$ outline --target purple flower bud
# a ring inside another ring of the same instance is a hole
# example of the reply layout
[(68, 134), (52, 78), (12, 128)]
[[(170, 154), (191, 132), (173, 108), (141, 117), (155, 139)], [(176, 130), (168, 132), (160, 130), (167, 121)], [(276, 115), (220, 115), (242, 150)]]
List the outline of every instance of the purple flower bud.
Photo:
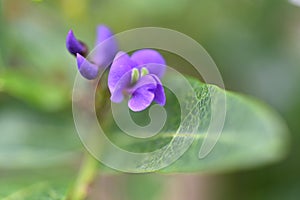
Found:
[(77, 57), (77, 62), (78, 68), (80, 72), (85, 78), (89, 79), (95, 79), (98, 74), (100, 69), (104, 70), (105, 68), (109, 66), (116, 54), (118, 50), (118, 46), (116, 41), (111, 30), (107, 27), (103, 25), (99, 25), (97, 29), (96, 45), (94, 50), (91, 53), (88, 61), (85, 57), (88, 55), (88, 50), (85, 44), (77, 39), (74, 34), (72, 30), (68, 32), (66, 40), (66, 46), (69, 52)]
[[(159, 78), (161, 78), (165, 71), (165, 61), (161, 55), (157, 52), (153, 50), (147, 49), (143, 49), (135, 52), (131, 57), (123, 52), (119, 52), (116, 56), (112, 64), (109, 74), (108, 79), (108, 83), (109, 89), (111, 93), (111, 100), (116, 103), (120, 103), (124, 98), (124, 93), (131, 96), (128, 105), (130, 109), (136, 112), (141, 111), (145, 109), (150, 106), (153, 101), (157, 103), (162, 106), (165, 106), (166, 99), (163, 86)], [(137, 76), (137, 70), (139, 73)]]
[(82, 42), (76, 39), (76, 38), (72, 30), (70, 30), (67, 35), (66, 42), (66, 46), (69, 52), (75, 56), (76, 56), (77, 53), (82, 54), (80, 55), (86, 56), (88, 51), (86, 45)]
[(78, 53), (77, 54), (77, 61), (78, 69), (82, 76), (87, 79), (90, 80), (95, 79), (97, 76), (99, 72), (99, 67), (96, 65), (91, 63), (85, 58)]

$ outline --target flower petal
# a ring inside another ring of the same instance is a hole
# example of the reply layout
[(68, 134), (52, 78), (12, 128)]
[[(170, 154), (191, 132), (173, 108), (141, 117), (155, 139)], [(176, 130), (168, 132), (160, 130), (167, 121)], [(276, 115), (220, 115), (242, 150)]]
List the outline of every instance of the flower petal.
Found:
[(112, 32), (107, 26), (101, 25), (97, 27), (97, 35), (96, 39), (95, 48), (91, 54), (91, 61), (97, 65), (102, 68), (105, 68), (109, 66), (112, 62), (118, 50), (118, 45), (116, 40)]
[(164, 74), (166, 66), (165, 68), (165, 66), (166, 64), (164, 59), (157, 51), (149, 49), (144, 49), (142, 50), (136, 51), (136, 52), (132, 54), (131, 59), (136, 62), (139, 66), (136, 68), (139, 68), (146, 67), (148, 70), (150, 74), (154, 74), (158, 76), (160, 79)]
[(132, 86), (133, 87), (127, 89), (128, 93), (132, 94), (133, 93), (138, 89), (142, 87), (148, 87), (148, 89), (152, 89), (153, 90), (155, 89), (157, 85), (157, 81), (155, 79), (152, 75), (146, 75), (142, 77)]
[(129, 71), (125, 73), (115, 85), (113, 89), (114, 90), (110, 90), (111, 94), (111, 101), (116, 103), (120, 103), (123, 100), (124, 96), (123, 91), (130, 86), (131, 80), (131, 71)]
[[(119, 52), (116, 56), (113, 62), (109, 72), (108, 79), (108, 86), (111, 93), (113, 93), (116, 85), (123, 75), (132, 69), (132, 68), (137, 64), (133, 62), (127, 54), (123, 52)], [(128, 78), (130, 83), (130, 79), (132, 78)], [(129, 75), (131, 76), (131, 74)]]
[(132, 94), (132, 96), (128, 103), (129, 108), (135, 112), (144, 110), (145, 109), (150, 105), (154, 98), (155, 97), (154, 92), (156, 90), (157, 86), (157, 82), (153, 76), (151, 75), (146, 75), (142, 77), (141, 77), (136, 84), (132, 87), (128, 89), (127, 88), (128, 93)]
[(150, 106), (154, 98), (154, 94), (148, 86), (144, 86), (146, 87), (141, 87), (136, 90), (132, 95), (131, 99), (128, 102), (128, 107), (133, 111), (138, 112), (143, 110)]
[(166, 98), (163, 86), (160, 80), (157, 76), (153, 75), (151, 75), (156, 81), (157, 82), (157, 86), (154, 92), (155, 98), (154, 96), (154, 101), (158, 104), (162, 106), (164, 106), (166, 102)]
[(95, 79), (98, 76), (99, 70), (98, 66), (95, 65), (91, 63), (85, 58), (78, 53), (77, 54), (77, 63), (79, 71), (83, 77), (84, 77), (89, 80)]
[(78, 53), (84, 56), (87, 54), (87, 48), (85, 44), (76, 39), (76, 38), (72, 30), (70, 30), (67, 35), (66, 42), (66, 47), (70, 53), (76, 56), (77, 52)]

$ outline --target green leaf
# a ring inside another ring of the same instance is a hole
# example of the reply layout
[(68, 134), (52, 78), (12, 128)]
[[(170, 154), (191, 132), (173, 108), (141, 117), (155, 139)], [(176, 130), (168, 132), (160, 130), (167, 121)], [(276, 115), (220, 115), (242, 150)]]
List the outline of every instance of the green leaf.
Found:
[[(168, 114), (168, 118), (161, 132), (157, 135), (148, 139), (139, 139), (130, 137), (124, 133), (113, 123), (108, 136), (113, 143), (126, 150), (137, 153), (146, 152), (152, 152), (174, 141), (176, 130), (178, 129), (190, 130), (186, 125), (193, 126), (199, 125), (197, 132), (192, 134), (177, 134), (178, 141), (186, 142), (188, 137), (195, 140), (189, 148), (177, 161), (159, 171), (164, 173), (179, 172), (214, 172), (235, 170), (254, 167), (274, 162), (280, 159), (286, 154), (288, 139), (287, 129), (284, 122), (271, 108), (255, 99), (239, 94), (233, 92), (225, 91), (216, 86), (204, 84), (197, 80), (188, 78), (196, 94), (196, 99), (188, 94), (186, 97), (184, 105), (179, 105), (173, 93), (167, 90), (167, 102), (165, 109)], [(219, 139), (210, 153), (202, 159), (199, 158), (199, 152), (205, 138), (212, 114), (211, 104), (217, 110), (221, 109), (219, 104), (212, 104), (212, 99), (226, 93), (226, 114), (225, 123)], [(181, 149), (175, 149), (171, 146), (167, 154), (154, 154), (137, 163), (137, 168), (140, 167), (139, 171), (151, 171), (153, 167), (174, 154), (179, 153)], [(145, 125), (145, 121), (149, 122), (148, 110), (141, 113), (131, 113), (133, 119), (140, 125)], [(186, 123), (182, 123), (179, 128), (181, 111), (186, 115), (185, 119)], [(177, 78), (173, 77), (170, 81), (176, 84), (180, 84)], [(180, 141), (180, 136), (184, 139)], [(105, 152), (109, 157), (109, 152)]]
[[(236, 93), (226, 91), (226, 118), (223, 130), (217, 143), (211, 152), (207, 156), (202, 159), (198, 159), (198, 154), (205, 136), (204, 134), (197, 134), (196, 139), (190, 149), (178, 160), (173, 164), (161, 171), (163, 172), (195, 172), (199, 171), (204, 172), (209, 172), (234, 170), (253, 167), (277, 161), (282, 158), (286, 154), (288, 139), (287, 129), (285, 124), (279, 116), (271, 108), (255, 99)], [(209, 90), (217, 93), (224, 93), (225, 91), (213, 85), (201, 86), (201, 84), (197, 84), (195, 80), (193, 80), (195, 90), (198, 87), (208, 87)]]
[(27, 168), (36, 168), (57, 165), (63, 163), (67, 163), (74, 160), (74, 158), (78, 158), (80, 145), (73, 122), (71, 113), (44, 113), (27, 107), (23, 104), (12, 99), (7, 99), (0, 107), (0, 125), (1, 129), (0, 140), (0, 168), (18, 169)]

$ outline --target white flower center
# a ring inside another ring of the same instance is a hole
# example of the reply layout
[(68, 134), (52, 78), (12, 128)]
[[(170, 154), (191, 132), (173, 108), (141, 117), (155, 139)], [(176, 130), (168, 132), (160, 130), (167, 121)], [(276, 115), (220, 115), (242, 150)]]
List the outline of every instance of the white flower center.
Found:
[(134, 68), (132, 69), (131, 78), (131, 82), (132, 84), (136, 83), (139, 79), (139, 78), (144, 76), (148, 74), (149, 74), (149, 72), (147, 68), (146, 67), (142, 67), (140, 71), (136, 68)]

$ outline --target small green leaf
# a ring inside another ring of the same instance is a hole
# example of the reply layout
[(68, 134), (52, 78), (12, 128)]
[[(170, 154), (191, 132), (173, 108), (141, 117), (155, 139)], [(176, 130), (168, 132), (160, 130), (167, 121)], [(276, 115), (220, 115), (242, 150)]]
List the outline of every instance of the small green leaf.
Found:
[(13, 200), (28, 199), (32, 199), (32, 200), (36, 199), (36, 200), (40, 199), (44, 199), (59, 200), (64, 199), (64, 194), (62, 194), (58, 192), (54, 189), (51, 189), (49, 185), (47, 183), (43, 182), (35, 184), (34, 184), (16, 191), (6, 197), (2, 198), (4, 200)]
[(42, 110), (51, 111), (56, 111), (66, 107), (67, 104), (71, 102), (71, 94), (63, 84), (53, 80), (50, 82), (44, 80), (39, 77), (23, 74), (16, 70), (4, 70), (0, 75), (0, 92), (3, 91), (19, 99), (28, 103), (29, 104)]
[(58, 168), (47, 168), (43, 170), (10, 170), (2, 171), (2, 176), (0, 180), (0, 199), (7, 200), (17, 200), (21, 199), (40, 200), (44, 199), (59, 200), (65, 199), (65, 197), (69, 190), (73, 180), (76, 175), (75, 169), (65, 166)]

